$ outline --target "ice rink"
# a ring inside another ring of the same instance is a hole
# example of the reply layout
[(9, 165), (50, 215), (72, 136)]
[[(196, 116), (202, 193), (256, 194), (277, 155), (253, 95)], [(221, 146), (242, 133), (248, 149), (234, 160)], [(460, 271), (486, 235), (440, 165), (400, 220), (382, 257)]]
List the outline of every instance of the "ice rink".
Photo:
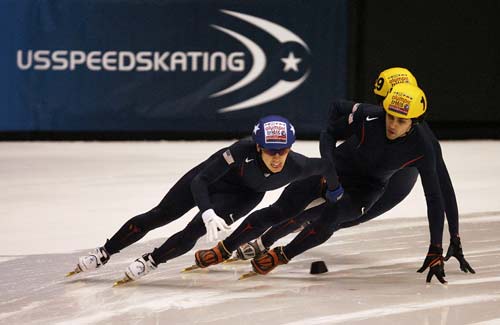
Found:
[[(194, 250), (159, 267), (156, 271), (136, 282), (120, 287), (111, 287), (131, 261), (162, 243), (165, 238), (183, 228), (194, 214), (194, 210), (174, 223), (151, 232), (143, 240), (115, 255), (105, 267), (93, 273), (65, 278), (65, 274), (74, 268), (79, 256), (104, 243), (126, 220), (155, 206), (177, 179), (192, 167), (232, 141), (203, 142), (0, 142), (0, 217), (2, 230), (0, 238), (0, 324), (324, 324), (500, 324), (500, 141), (464, 141), (442, 142), (443, 154), (453, 181), (461, 213), (460, 229), (465, 256), (477, 274), (462, 274), (455, 259), (445, 263), (448, 285), (440, 285), (435, 278), (429, 286), (425, 282), (425, 274), (416, 273), (427, 252), (429, 237), (425, 200), (419, 181), (409, 197), (389, 213), (365, 224), (338, 232), (325, 244), (309, 251), (267, 275), (238, 281), (238, 276), (252, 269), (248, 263), (238, 262), (184, 274), (179, 271), (193, 263)], [(319, 156), (318, 142), (300, 140), (293, 149), (310, 156)], [(330, 272), (320, 275), (309, 275), (310, 263), (317, 260), (325, 260)], [(267, 194), (260, 207), (270, 204), (280, 194), (279, 190)], [(211, 247), (202, 237), (194, 249)], [(445, 225), (444, 250), (448, 247), (448, 231)], [(284, 243), (291, 239), (290, 235), (277, 244)]]

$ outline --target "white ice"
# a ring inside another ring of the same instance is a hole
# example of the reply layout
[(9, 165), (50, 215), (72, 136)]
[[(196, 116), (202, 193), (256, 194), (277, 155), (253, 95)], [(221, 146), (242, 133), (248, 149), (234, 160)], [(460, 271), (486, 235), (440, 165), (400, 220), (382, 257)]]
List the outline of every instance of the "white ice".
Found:
[[(454, 184), (461, 214), (460, 229), (465, 256), (478, 273), (469, 275), (461, 272), (455, 259), (446, 263), (447, 286), (443, 286), (435, 280), (427, 286), (424, 274), (416, 273), (425, 256), (429, 239), (425, 200), (419, 181), (408, 198), (387, 214), (365, 224), (338, 232), (326, 243), (305, 253), (267, 275), (238, 281), (238, 276), (250, 270), (248, 263), (239, 262), (184, 274), (178, 272), (193, 263), (194, 250), (213, 246), (202, 238), (191, 252), (160, 266), (155, 272), (140, 280), (122, 287), (112, 288), (113, 282), (121, 277), (126, 266), (135, 258), (161, 244), (165, 238), (183, 228), (194, 214), (194, 210), (172, 224), (151, 232), (147, 237), (118, 254), (101, 270), (68, 278), (63, 276), (73, 268), (79, 256), (102, 244), (129, 218), (153, 208), (182, 174), (231, 141), (200, 142), (0, 142), (0, 224), (2, 230), (0, 240), (0, 324), (165, 324), (252, 324), (259, 323), (282, 324), (381, 324), (394, 323), (417, 324), (500, 324), (500, 195), (500, 141), (464, 141), (442, 142), (443, 153)], [(293, 149), (310, 156), (318, 156), (318, 143), (313, 141), (299, 141)], [(310, 262), (324, 259), (330, 272), (320, 275), (309, 275)], [(277, 198), (281, 189), (267, 194), (260, 207), (270, 204)], [(282, 245), (291, 239), (291, 234), (277, 243)], [(447, 249), (448, 235), (446, 226), (444, 244)]]

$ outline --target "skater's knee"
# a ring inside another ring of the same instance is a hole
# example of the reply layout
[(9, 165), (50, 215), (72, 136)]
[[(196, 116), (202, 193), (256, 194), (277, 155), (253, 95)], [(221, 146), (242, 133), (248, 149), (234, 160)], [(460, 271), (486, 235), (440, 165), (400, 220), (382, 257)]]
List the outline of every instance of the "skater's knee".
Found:
[(149, 231), (165, 225), (169, 222), (160, 209), (155, 208), (147, 212), (134, 217), (129, 220), (129, 224), (138, 230), (147, 232)]
[(193, 237), (197, 239), (197, 238), (201, 237), (206, 234), (206, 228), (201, 218), (202, 217), (195, 217), (192, 221), (188, 223), (188, 224), (181, 232), (183, 235), (186, 234)]

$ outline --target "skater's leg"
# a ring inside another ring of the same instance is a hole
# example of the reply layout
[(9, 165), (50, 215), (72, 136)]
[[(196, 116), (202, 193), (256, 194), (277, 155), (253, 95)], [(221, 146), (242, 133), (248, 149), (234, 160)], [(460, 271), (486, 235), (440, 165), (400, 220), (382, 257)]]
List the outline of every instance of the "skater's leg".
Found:
[(239, 246), (236, 251), (236, 257), (241, 260), (250, 260), (268, 252), (269, 248), (279, 239), (293, 232), (301, 231), (305, 226), (319, 217), (324, 206), (324, 199), (319, 206), (315, 205), (314, 207), (304, 211), (297, 216), (291, 218), (269, 228), (259, 238)]
[(262, 244), (266, 247), (270, 247), (279, 239), (305, 226), (320, 217), (321, 213), (325, 206), (325, 203), (315, 207), (304, 211), (297, 216), (284, 221), (279, 224), (273, 226), (261, 236)]
[(321, 197), (325, 187), (324, 180), (319, 176), (315, 176), (307, 179), (295, 182), (286, 187), (280, 197), (275, 203), (268, 207), (255, 211), (247, 217), (231, 235), (223, 241), (224, 246), (231, 252), (237, 249), (240, 245), (258, 237), (271, 226), (279, 223), (292, 217), (297, 215), (305, 209), (310, 202), (319, 197)]
[(307, 250), (323, 243), (330, 238), (341, 222), (346, 222), (355, 219), (359, 216), (362, 207), (360, 205), (349, 193), (345, 193), (341, 200), (334, 204), (328, 204), (322, 212), (319, 218), (303, 229), (289, 244), (284, 247), (283, 251), (287, 258), (291, 259)]
[(313, 247), (320, 245), (328, 239), (338, 227), (341, 220), (348, 220), (359, 215), (361, 207), (354, 203), (349, 193), (345, 193), (343, 197), (339, 201), (334, 204), (327, 204), (323, 210), (319, 218), (303, 229), (288, 245), (276, 247), (259, 257), (255, 258), (251, 261), (254, 272), (264, 275), (268, 273), (279, 265), (286, 264), (294, 257)]
[[(199, 212), (186, 227), (186, 228), (170, 237), (163, 245), (155, 249), (152, 254), (154, 261), (158, 264), (174, 258), (184, 254), (193, 248), (199, 238), (206, 234), (206, 228)], [(224, 219), (227, 224), (231, 224), (249, 212), (262, 200), (264, 193), (250, 192), (242, 192), (238, 193), (216, 193), (211, 196), (211, 201), (214, 202), (214, 209), (220, 217)]]
[(418, 170), (413, 167), (409, 167), (400, 170), (392, 176), (387, 185), (383, 194), (366, 213), (362, 215), (356, 220), (340, 224), (340, 228), (346, 228), (358, 225), (375, 218), (392, 209), (393, 208), (407, 197), (413, 188), (418, 178)]
[(199, 173), (199, 166), (197, 166), (182, 177), (168, 192), (162, 200), (156, 207), (149, 211), (129, 219), (118, 231), (112, 238), (108, 240), (104, 246), (107, 252), (111, 255), (117, 253), (122, 249), (141, 239), (150, 231), (154, 229), (165, 225), (179, 218), (195, 206), (190, 187), (191, 181)]
[(201, 217), (201, 213), (199, 211), (184, 229), (171, 236), (159, 247), (154, 249), (151, 255), (157, 264), (164, 263), (169, 260), (184, 254), (193, 248), (199, 238), (206, 234), (205, 226)]
[(329, 239), (334, 232), (339, 229), (340, 225), (357, 219), (362, 213), (362, 211), (370, 209), (383, 193), (383, 189), (378, 184), (349, 182), (349, 179), (344, 179), (345, 188), (345, 192), (342, 198), (334, 204), (328, 203), (323, 210), (319, 218), (308, 226), (296, 236), (294, 240), (284, 247), (284, 252), (289, 259), (311, 248), (319, 245)]
[(77, 265), (74, 271), (67, 275), (72, 275), (84, 271), (91, 271), (107, 263), (111, 255), (116, 253), (142, 238), (151, 230), (164, 225), (178, 218), (191, 209), (194, 205), (194, 201), (191, 194), (190, 187), (191, 180), (199, 171), (202, 166), (201, 164), (191, 170), (180, 179), (170, 190), (159, 204), (150, 211), (132, 218), (125, 223), (111, 239), (107, 240), (104, 246), (96, 248), (87, 255), (80, 257)]

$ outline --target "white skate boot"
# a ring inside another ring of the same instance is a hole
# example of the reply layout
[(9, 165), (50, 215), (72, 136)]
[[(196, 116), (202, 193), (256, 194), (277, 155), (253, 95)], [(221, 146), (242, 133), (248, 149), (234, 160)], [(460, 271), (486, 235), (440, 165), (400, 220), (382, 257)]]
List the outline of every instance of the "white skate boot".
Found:
[(71, 276), (78, 273), (92, 271), (107, 263), (110, 258), (110, 256), (107, 252), (104, 247), (99, 247), (88, 253), (90, 254), (83, 256), (79, 257), (79, 261), (74, 271), (68, 273), (67, 276)]
[(261, 238), (259, 237), (258, 239), (242, 245), (237, 249), (236, 254), (237, 258), (241, 260), (247, 260), (252, 259), (266, 253), (269, 250), (263, 244)]
[(117, 281), (114, 286), (126, 283), (132, 281), (134, 281), (146, 275), (153, 270), (157, 269), (157, 266), (152, 257), (151, 254), (144, 254), (143, 256), (137, 259), (128, 266), (125, 272), (125, 277), (121, 280)]

